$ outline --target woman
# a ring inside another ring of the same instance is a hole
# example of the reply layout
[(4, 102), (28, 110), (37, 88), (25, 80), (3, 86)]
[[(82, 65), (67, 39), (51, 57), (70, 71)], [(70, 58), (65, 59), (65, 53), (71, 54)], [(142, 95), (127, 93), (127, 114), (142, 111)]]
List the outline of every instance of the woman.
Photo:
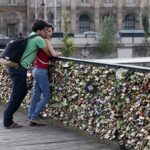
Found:
[[(39, 115), (40, 113), (43, 109), (50, 98), (50, 91), (48, 75), (48, 71), (49, 63), (48, 65), (49, 60), (49, 56), (46, 55), (42, 50), (43, 49), (39, 49), (38, 53), (37, 54), (36, 58), (33, 65), (34, 67), (32, 73), (34, 80), (34, 84), (33, 93), (30, 105), (28, 116), (29, 122), (29, 126), (36, 125), (45, 125), (39, 121)], [(49, 40), (54, 30), (53, 26), (51, 25), (50, 24), (46, 32), (46, 34), (45, 41), (48, 48), (50, 52), (53, 57), (61, 56), (61, 52), (56, 52), (53, 48)]]

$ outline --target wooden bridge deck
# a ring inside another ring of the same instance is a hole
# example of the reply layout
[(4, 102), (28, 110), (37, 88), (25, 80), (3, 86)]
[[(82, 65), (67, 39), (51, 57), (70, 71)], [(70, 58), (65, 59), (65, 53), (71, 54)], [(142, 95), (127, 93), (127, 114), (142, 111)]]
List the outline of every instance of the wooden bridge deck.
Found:
[(24, 124), (23, 128), (13, 129), (5, 129), (2, 124), (3, 118), (3, 113), (4, 107), (1, 103), (0, 106), (0, 150), (118, 150), (117, 145), (114, 143), (109, 141), (99, 140), (94, 137), (94, 138), (84, 133), (80, 133), (79, 131), (72, 129), (63, 127), (55, 123), (49, 123), (48, 125), (41, 127), (28, 127), (27, 122), (27, 116), (25, 113), (21, 112), (17, 112), (15, 115), (15, 120), (21, 122), (19, 123)]

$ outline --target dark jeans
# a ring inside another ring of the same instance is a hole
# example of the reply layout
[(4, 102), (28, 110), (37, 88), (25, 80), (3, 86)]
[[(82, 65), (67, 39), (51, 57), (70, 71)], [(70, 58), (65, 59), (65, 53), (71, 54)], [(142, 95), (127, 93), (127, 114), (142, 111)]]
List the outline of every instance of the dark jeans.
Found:
[(27, 70), (21, 66), (20, 65), (18, 69), (10, 68), (9, 67), (8, 71), (12, 80), (12, 90), (8, 104), (6, 107), (6, 108), (4, 112), (4, 118), (3, 122), (5, 127), (6, 127), (10, 126), (13, 122), (13, 114), (17, 111), (21, 104), (23, 100), (27, 93), (27, 87), (26, 78)]

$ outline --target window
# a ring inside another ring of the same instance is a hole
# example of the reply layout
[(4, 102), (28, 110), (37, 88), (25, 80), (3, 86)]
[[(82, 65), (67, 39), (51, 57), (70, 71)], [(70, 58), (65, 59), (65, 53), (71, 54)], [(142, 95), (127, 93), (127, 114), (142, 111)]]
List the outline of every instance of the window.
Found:
[(125, 18), (125, 29), (135, 29), (135, 20), (134, 16), (129, 14), (129, 16), (128, 14)]
[(29, 3), (29, 5), (34, 6), (35, 5), (34, 0), (30, 0)]
[(15, 37), (17, 32), (17, 25), (15, 24), (8, 24), (7, 27), (7, 35), (11, 38)]
[(116, 19), (117, 19), (115, 14), (110, 13), (106, 13), (108, 14), (104, 14), (102, 17), (102, 21), (103, 20), (106, 18), (111, 18), (109, 20), (111, 21), (114, 29), (115, 31), (117, 28), (116, 21), (117, 23)]
[(104, 3), (110, 4), (108, 3), (113, 3), (113, 0), (104, 0)]
[(133, 4), (134, 2), (134, 0), (126, 0), (126, 3), (129, 4)]
[(113, 21), (115, 20), (114, 16), (110, 13), (106, 13), (108, 14), (104, 14), (102, 17), (102, 19), (105, 19), (105, 17), (110, 17), (114, 20)]
[(90, 31), (90, 19), (88, 15), (84, 14), (80, 16), (79, 21), (79, 29), (81, 33), (85, 32), (86, 31)]
[(54, 14), (50, 12), (49, 11), (48, 18), (48, 22), (54, 24)]
[(17, 23), (19, 21), (19, 17), (18, 17), (17, 13), (9, 13), (6, 18), (7, 22), (12, 22)]
[(108, 14), (105, 14), (102, 16), (102, 20), (106, 19), (104, 18), (106, 17), (110, 17), (115, 25), (116, 21), (116, 16), (110, 13), (106, 13)]
[(81, 3), (88, 3), (88, 0), (81, 0)]
[(50, 6), (54, 6), (54, 0), (50, 0), (46, 3)]
[(8, 4), (12, 5), (17, 4), (17, 0), (9, 0), (10, 3)]

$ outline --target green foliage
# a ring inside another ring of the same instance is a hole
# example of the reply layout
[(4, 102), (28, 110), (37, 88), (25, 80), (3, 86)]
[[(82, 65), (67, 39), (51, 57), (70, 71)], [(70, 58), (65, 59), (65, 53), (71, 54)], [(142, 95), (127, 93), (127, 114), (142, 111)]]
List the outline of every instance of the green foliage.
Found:
[(142, 13), (142, 23), (145, 35), (146, 41), (149, 36), (149, 9), (147, 6)]
[(105, 17), (102, 23), (102, 30), (99, 43), (99, 49), (101, 53), (107, 53), (111, 52), (112, 48), (113, 50), (114, 42), (114, 33), (113, 20), (111, 16), (106, 16), (108, 17)]
[(64, 57), (65, 55), (67, 57), (73, 53), (74, 49), (74, 45), (72, 39), (68, 37), (68, 28), (67, 15), (64, 15), (64, 36), (62, 41), (63, 43), (62, 50), (61, 48)]
[(146, 57), (148, 50), (148, 44), (149, 30), (149, 16), (150, 10), (149, 12), (149, 7), (145, 7), (142, 13), (142, 23), (145, 37), (145, 44), (144, 42), (145, 46), (144, 50), (145, 52), (144, 51)]

